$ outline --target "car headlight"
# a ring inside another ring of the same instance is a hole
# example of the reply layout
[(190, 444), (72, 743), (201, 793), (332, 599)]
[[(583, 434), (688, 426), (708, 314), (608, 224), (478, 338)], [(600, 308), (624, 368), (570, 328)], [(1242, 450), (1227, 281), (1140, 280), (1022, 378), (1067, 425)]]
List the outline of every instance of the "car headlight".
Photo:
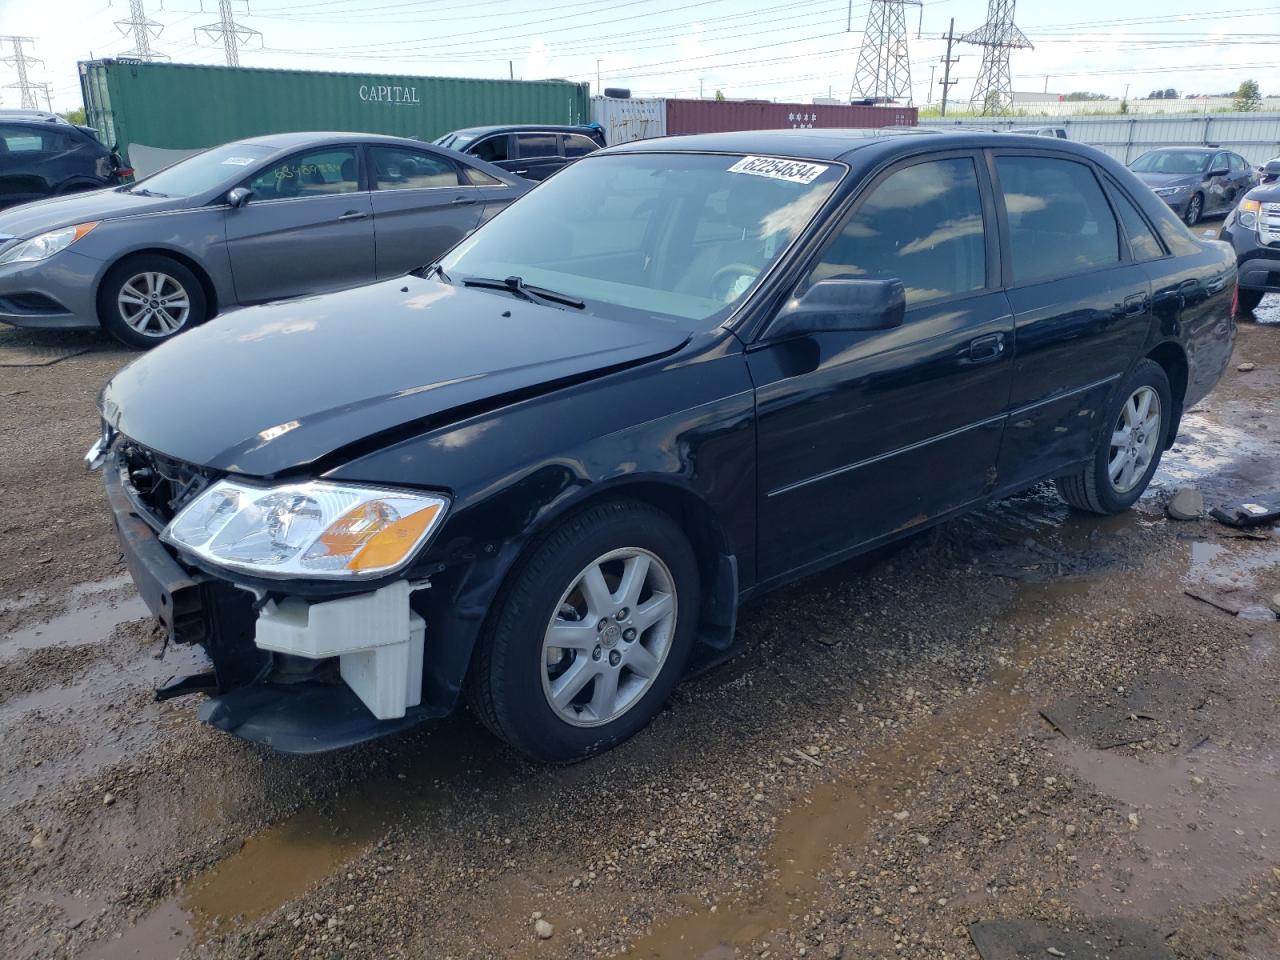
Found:
[(383, 489), (316, 481), (261, 487), (225, 479), (211, 486), (175, 516), (161, 534), (161, 539), (212, 564), (267, 578), (367, 579), (386, 575), (406, 565), (440, 522), (450, 502), (443, 496), (416, 491)]
[(47, 232), (22, 242), (0, 255), (0, 264), (41, 261), (61, 251), (80, 239), (97, 226), (99, 222), (88, 222)]
[(1177, 195), (1187, 189), (1185, 186), (1172, 187), (1154, 188), (1154, 193), (1160, 197), (1168, 197)]
[(1257, 200), (1250, 200), (1246, 199), (1241, 201), (1236, 211), (1232, 211), (1241, 226), (1250, 229), (1256, 228), (1258, 224), (1258, 218), (1261, 208), (1261, 202)]

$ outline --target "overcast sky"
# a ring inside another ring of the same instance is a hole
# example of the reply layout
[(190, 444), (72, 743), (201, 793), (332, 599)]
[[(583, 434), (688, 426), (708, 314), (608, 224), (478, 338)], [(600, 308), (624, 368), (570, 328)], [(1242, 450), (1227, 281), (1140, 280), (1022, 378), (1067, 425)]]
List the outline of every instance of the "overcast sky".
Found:
[[(235, 0), (238, 21), (259, 33), (241, 50), (242, 66), (428, 75), (571, 79), (596, 83), (597, 61), (604, 86), (626, 86), (640, 96), (706, 96), (720, 88), (726, 96), (806, 101), (815, 96), (849, 97), (852, 73), (867, 14), (866, 1), (852, 3), (852, 32), (846, 32), (849, 0), (469, 0), (250, 0)], [(1036, 48), (1013, 53), (1014, 87), (1020, 91), (1086, 91), (1143, 97), (1154, 88), (1174, 87), (1181, 93), (1226, 91), (1253, 76), (1267, 93), (1280, 94), (1280, 0), (1228, 0), (1225, 10), (1189, 0), (1077, 0), (1069, 4), (1021, 0), (1016, 20)], [(76, 61), (128, 53), (134, 42), (113, 24), (129, 15), (129, 0), (0, 0), (0, 33), (33, 37), (31, 78), (49, 83), (55, 110), (80, 105)], [(986, 18), (986, 0), (931, 0), (920, 7), (906, 7), (915, 100), (922, 105), (930, 98), (930, 67), (939, 63), (950, 18), (955, 17), (957, 34), (979, 27)], [(217, 19), (217, 0), (144, 1), (147, 15), (164, 28), (151, 44), (177, 62), (224, 63), (223, 48), (194, 30)], [(969, 99), (981, 57), (981, 48), (959, 44), (953, 99)], [(18, 106), (13, 66), (0, 63), (0, 105)]]

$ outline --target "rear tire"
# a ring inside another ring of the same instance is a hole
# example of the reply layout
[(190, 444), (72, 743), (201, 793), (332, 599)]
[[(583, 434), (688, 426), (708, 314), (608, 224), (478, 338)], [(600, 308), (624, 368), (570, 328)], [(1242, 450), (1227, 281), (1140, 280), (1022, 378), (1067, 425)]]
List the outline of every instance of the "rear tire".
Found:
[(1117, 514), (1129, 509), (1145, 491), (1157, 468), (1166, 443), (1173, 407), (1169, 381), (1162, 367), (1151, 359), (1142, 359), (1125, 382), (1103, 423), (1094, 458), (1076, 472), (1056, 480), (1057, 489), (1066, 502), (1077, 509), (1104, 515)]
[(126, 258), (110, 270), (99, 287), (97, 305), (100, 323), (112, 336), (131, 347), (149, 349), (205, 321), (208, 314), (208, 306), (203, 287), (190, 269), (170, 257), (149, 254)]
[(1237, 294), (1237, 310), (1238, 314), (1251, 314), (1256, 310), (1265, 294), (1265, 292), (1260, 290), (1238, 289)]
[(469, 702), (479, 718), (498, 736), (532, 759), (557, 762), (574, 761), (617, 745), (643, 728), (656, 714), (683, 673), (692, 648), (700, 604), (700, 578), (696, 557), (683, 533), (667, 514), (639, 502), (617, 501), (589, 507), (565, 520), (521, 560), (496, 600), (475, 655), (468, 684)]

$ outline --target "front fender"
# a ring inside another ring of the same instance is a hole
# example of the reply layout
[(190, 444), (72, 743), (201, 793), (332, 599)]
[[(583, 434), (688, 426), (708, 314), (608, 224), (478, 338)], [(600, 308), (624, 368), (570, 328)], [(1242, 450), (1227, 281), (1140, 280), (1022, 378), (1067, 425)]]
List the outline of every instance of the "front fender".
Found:
[(709, 518), (720, 534), (709, 567), (719, 620), (731, 623), (733, 603), (718, 594), (738, 590), (755, 566), (754, 394), (738, 340), (727, 333), (706, 342), (708, 337), (666, 360), (624, 371), (455, 423), (363, 456), (326, 474), (331, 479), (384, 484), (416, 483), (452, 491), (452, 510), (430, 548), (414, 564), (409, 576), (430, 576), (433, 587), (427, 597), (428, 645), (423, 699), (451, 704), (460, 692), (475, 643), (493, 601), (528, 545), (571, 512), (601, 497), (635, 497), (700, 514), (687, 522)]

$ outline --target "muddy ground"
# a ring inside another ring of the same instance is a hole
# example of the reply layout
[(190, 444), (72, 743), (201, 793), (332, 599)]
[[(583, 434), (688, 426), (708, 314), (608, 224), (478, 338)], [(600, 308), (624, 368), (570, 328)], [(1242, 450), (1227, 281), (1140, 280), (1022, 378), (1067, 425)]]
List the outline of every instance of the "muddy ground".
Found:
[(1113, 519), (1071, 514), (1046, 486), (923, 534), (892, 551), (792, 586), (743, 611), (736, 659), (683, 685), (651, 728), (612, 753), (569, 768), (532, 766), (495, 742), (465, 713), (418, 731), (336, 755), (292, 759), (249, 746), (199, 724), (193, 698), (156, 705), (150, 689), (183, 668), (183, 650), (165, 654), (121, 566), (97, 477), (85, 475), (80, 457), (95, 436), (93, 395), (130, 354), (96, 336), (0, 332), (0, 365), (82, 351), (46, 366), (0, 366), (0, 956), (19, 958), (483, 958), (978, 957), (1095, 957), (1280, 959), (1280, 627), (1265, 605), (1280, 589), (1280, 533), (1266, 529), (1247, 538), (1213, 521), (1166, 521), (1163, 502), (1182, 483), (1197, 484), (1212, 507), (1280, 489), (1280, 297), (1241, 326), (1236, 362), (1216, 393), (1190, 413), (1151, 490), (1133, 513)]

